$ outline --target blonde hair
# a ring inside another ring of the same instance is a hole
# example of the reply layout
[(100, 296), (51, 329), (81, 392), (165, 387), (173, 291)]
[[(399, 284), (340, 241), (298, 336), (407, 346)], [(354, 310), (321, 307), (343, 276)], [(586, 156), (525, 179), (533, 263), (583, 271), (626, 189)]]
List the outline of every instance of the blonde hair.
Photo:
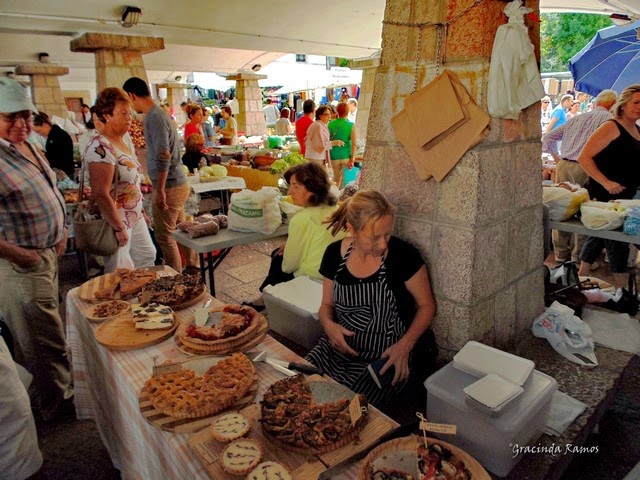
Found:
[(389, 215), (394, 215), (395, 207), (389, 203), (385, 196), (380, 192), (373, 190), (361, 190), (351, 197), (346, 199), (326, 222), (330, 225), (328, 227), (334, 236), (341, 230), (347, 230), (347, 223), (351, 224), (357, 233), (362, 230), (370, 223), (374, 223), (383, 217)]
[(617, 101), (611, 110), (614, 116), (619, 117), (621, 116), (625, 106), (632, 98), (635, 93), (640, 93), (640, 84), (634, 84), (624, 89), (620, 95)]

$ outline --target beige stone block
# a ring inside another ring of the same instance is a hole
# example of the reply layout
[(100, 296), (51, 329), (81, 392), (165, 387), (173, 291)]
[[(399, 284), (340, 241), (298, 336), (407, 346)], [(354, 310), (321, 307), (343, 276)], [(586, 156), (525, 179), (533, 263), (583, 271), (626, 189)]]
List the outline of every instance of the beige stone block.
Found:
[[(411, 17), (412, 8), (415, 0), (395, 0), (387, 3), (384, 13), (384, 21), (397, 22), (408, 22), (411, 20), (415, 21)], [(385, 27), (388, 25), (382, 25)]]
[(522, 123), (523, 132), (524, 138), (534, 142), (540, 140), (540, 105), (538, 101), (532, 105), (526, 108), (521, 112), (520, 116)]
[(361, 187), (364, 188), (373, 189), (382, 191), (384, 183), (385, 157), (385, 147), (382, 145), (375, 145), (368, 142), (364, 154), (364, 163), (361, 178)]
[(487, 136), (482, 144), (485, 146), (493, 145), (497, 144), (501, 144), (502, 140), (502, 135), (503, 125), (504, 121), (500, 118), (490, 117), (490, 123), (489, 125), (490, 129)]
[(31, 76), (31, 84), (32, 88), (34, 88), (47, 87), (48, 85), (47, 81), (47, 77), (43, 75), (35, 75)]
[(35, 75), (58, 76), (67, 75), (69, 72), (69, 68), (64, 66), (54, 65), (46, 65), (38, 63), (34, 64), (19, 65), (15, 67), (15, 72), (18, 75)]
[(544, 311), (544, 284), (543, 269), (542, 267), (521, 278), (516, 285), (516, 338), (521, 338), (522, 335), (531, 335), (530, 329), (534, 319)]
[(59, 87), (57, 88), (53, 88), (52, 91), (53, 98), (54, 102), (55, 102), (60, 105), (65, 105), (65, 109), (66, 111), (66, 106), (64, 96), (61, 89)]
[(477, 223), (481, 224), (509, 216), (513, 207), (514, 187), (513, 164), (513, 148), (503, 145), (496, 148), (479, 148), (467, 154), (476, 158), (478, 162), (478, 204)]
[(422, 0), (413, 0), (412, 7), (413, 14), (412, 18), (413, 22), (426, 23), (442, 22), (444, 19), (443, 7), (446, 6), (446, 2), (426, 2)]
[(33, 90), (33, 96), (34, 102), (38, 104), (55, 103), (53, 96), (53, 92), (51, 88), (45, 87), (41, 87)]
[(414, 245), (420, 251), (429, 271), (435, 263), (433, 252), (433, 242), (432, 237), (433, 227), (431, 223), (417, 219), (404, 216), (401, 212), (396, 215), (396, 235)]
[(515, 189), (515, 209), (524, 208), (539, 205), (542, 197), (541, 170), (541, 145), (539, 141), (534, 143), (521, 143), (514, 146), (514, 158), (515, 162), (514, 167)]
[(471, 305), (473, 299), (472, 295), (474, 264), (477, 247), (476, 237), (473, 231), (460, 229), (441, 224), (436, 227), (435, 236), (435, 251), (436, 267), (433, 272), (434, 276), (434, 288), (440, 294), (450, 299), (466, 305)]
[(437, 304), (437, 312), (431, 326), (436, 338), (440, 353), (445, 358), (451, 358), (461, 349), (471, 336), (471, 326), (472, 320), (470, 308), (450, 301), (445, 299), (436, 298)]
[(496, 294), (495, 299), (495, 318), (494, 322), (495, 328), (495, 347), (502, 349), (512, 345), (515, 339), (516, 321), (516, 285), (510, 285)]
[(376, 78), (376, 86), (373, 93), (373, 97), (370, 114), (368, 129), (375, 140), (380, 141), (395, 142), (396, 138), (390, 125), (390, 118), (402, 109), (404, 104), (404, 98), (413, 91), (413, 73), (407, 70), (391, 69), (384, 71), (381, 67)]
[(475, 150), (466, 154), (456, 165), (450, 173), (439, 183), (439, 189), (437, 211), (438, 222), (454, 223), (467, 226), (475, 225), (477, 221), (479, 197), (479, 173), (478, 154)]
[(482, 300), (493, 296), (506, 285), (507, 271), (511, 266), (506, 262), (507, 242), (507, 220), (501, 222), (493, 223), (486, 227), (479, 227), (476, 231), (473, 271), (472, 282), (472, 296), (471, 303), (475, 304)]
[[(381, 63), (383, 65), (391, 65), (396, 64), (400, 61), (408, 61), (410, 43), (409, 40), (417, 34), (417, 28), (413, 27), (390, 25), (383, 25)], [(412, 43), (412, 52), (415, 52), (415, 40)], [(413, 59), (415, 62), (415, 53), (412, 53)]]
[(542, 206), (531, 208), (511, 217), (509, 221), (507, 237), (508, 238), (506, 263), (509, 265), (507, 282), (511, 282), (531, 271), (531, 270), (539, 268), (543, 261), (543, 249), (542, 243), (543, 237), (542, 214)]
[(384, 192), (388, 199), (396, 206), (403, 215), (422, 218), (426, 220), (433, 219), (436, 206), (436, 199), (437, 185), (434, 180), (422, 181), (418, 178), (414, 167), (403, 147), (389, 147), (386, 151), (386, 172), (384, 184)]

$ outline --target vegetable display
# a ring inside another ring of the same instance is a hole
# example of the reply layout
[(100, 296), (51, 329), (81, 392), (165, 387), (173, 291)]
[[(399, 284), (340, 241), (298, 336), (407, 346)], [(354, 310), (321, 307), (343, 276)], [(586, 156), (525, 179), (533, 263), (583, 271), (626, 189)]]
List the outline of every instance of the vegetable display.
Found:
[(201, 179), (205, 178), (218, 177), (227, 177), (227, 170), (224, 166), (215, 164), (217, 165), (213, 165), (204, 167), (199, 170), (199, 175)]
[(276, 160), (271, 166), (270, 173), (275, 174), (280, 174), (287, 170), (291, 166), (303, 163), (305, 161), (303, 156), (298, 152), (292, 151), (280, 159)]

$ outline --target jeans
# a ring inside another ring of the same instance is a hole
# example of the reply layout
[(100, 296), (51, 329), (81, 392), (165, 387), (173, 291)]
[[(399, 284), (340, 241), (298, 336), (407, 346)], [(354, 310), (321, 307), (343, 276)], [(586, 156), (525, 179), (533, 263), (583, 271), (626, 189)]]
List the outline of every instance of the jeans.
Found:
[(162, 251), (165, 264), (171, 267), (178, 272), (182, 272), (182, 263), (180, 255), (180, 250), (182, 250), (185, 257), (187, 265), (193, 266), (197, 266), (197, 262), (195, 252), (182, 246), (179, 246), (172, 236), (172, 232), (176, 230), (176, 225), (185, 221), (184, 205), (190, 194), (190, 185), (187, 183), (174, 188), (166, 188), (166, 203), (168, 207), (166, 210), (161, 210), (154, 202), (152, 207), (156, 242)]
[(612, 272), (617, 273), (622, 273), (626, 272), (627, 266), (627, 262), (629, 255), (629, 244), (621, 242), (594, 237), (587, 237), (580, 254), (580, 260), (589, 263), (593, 263), (599, 256), (603, 248), (606, 248), (609, 262)]

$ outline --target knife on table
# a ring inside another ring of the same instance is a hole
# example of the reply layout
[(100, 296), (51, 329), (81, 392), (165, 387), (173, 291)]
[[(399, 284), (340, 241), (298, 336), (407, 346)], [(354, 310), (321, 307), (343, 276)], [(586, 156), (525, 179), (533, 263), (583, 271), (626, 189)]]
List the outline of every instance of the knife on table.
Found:
[(253, 362), (262, 362), (269, 363), (277, 369), (276, 365), (288, 370), (293, 370), (310, 375), (313, 374), (323, 375), (325, 373), (320, 369), (311, 365), (285, 361), (269, 356), (267, 351), (261, 351), (259, 352), (248, 352), (247, 355)]
[(358, 452), (324, 471), (318, 476), (318, 480), (330, 480), (333, 478), (348, 465), (363, 459), (372, 450), (382, 444), (390, 440), (410, 435), (412, 433), (418, 429), (419, 423), (419, 419), (403, 425), (391, 430), (382, 436), (375, 442)]

